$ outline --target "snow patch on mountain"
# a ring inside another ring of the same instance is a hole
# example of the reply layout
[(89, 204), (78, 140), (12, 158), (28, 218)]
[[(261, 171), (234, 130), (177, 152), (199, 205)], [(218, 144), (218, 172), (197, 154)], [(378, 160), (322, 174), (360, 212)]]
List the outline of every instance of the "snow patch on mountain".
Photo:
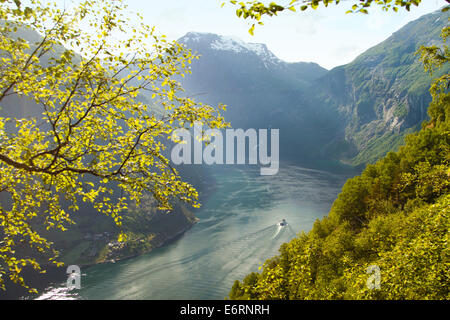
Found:
[(218, 36), (218, 39), (214, 40), (211, 44), (211, 48), (215, 50), (226, 51), (231, 51), (237, 53), (251, 53), (255, 54), (261, 58), (265, 66), (268, 67), (269, 64), (278, 64), (283, 62), (278, 58), (271, 52), (270, 52), (265, 44), (257, 43), (247, 43), (235, 37)]
[(232, 52), (233, 53), (240, 54), (244, 53), (257, 55), (262, 61), (266, 68), (270, 66), (268, 65), (282, 64), (282, 61), (278, 58), (269, 50), (265, 44), (257, 43), (247, 43), (236, 37), (226, 36), (222, 36), (210, 33), (189, 32), (182, 38), (182, 42), (187, 43), (198, 43), (205, 40), (212, 50)]

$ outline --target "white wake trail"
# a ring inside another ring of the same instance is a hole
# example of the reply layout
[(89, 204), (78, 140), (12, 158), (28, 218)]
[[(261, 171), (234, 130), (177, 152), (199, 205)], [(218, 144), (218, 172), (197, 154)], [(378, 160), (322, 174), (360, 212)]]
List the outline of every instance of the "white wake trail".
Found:
[(285, 227), (283, 226), (277, 225), (277, 230), (275, 234), (272, 239), (274, 240), (275, 239), (280, 235), (280, 232), (281, 234), (283, 230), (284, 232)]

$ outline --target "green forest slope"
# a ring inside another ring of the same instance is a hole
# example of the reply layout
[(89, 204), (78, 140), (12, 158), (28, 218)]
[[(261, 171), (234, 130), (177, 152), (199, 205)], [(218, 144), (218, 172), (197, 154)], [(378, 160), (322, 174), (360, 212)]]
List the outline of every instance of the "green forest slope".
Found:
[[(405, 145), (396, 152), (391, 152), (375, 164), (367, 166), (361, 175), (349, 180), (333, 205), (328, 217), (316, 222), (310, 233), (303, 233), (289, 243), (284, 244), (280, 250), (280, 255), (269, 260), (264, 264), (262, 272), (249, 274), (242, 282), (236, 281), (229, 295), (229, 299), (450, 299), (450, 253), (449, 246), (450, 224), (450, 98), (447, 75), (433, 85), (431, 91), (433, 99), (428, 111), (430, 120), (422, 125), (421, 131), (407, 136)], [(380, 287), (371, 290), (367, 283), (371, 276), (367, 271), (370, 266), (377, 266), (380, 270)], [(447, 47), (440, 57), (440, 63), (449, 62)], [(448, 36), (450, 28), (445, 28)]]
[[(396, 153), (391, 153), (374, 165), (369, 165), (362, 174), (348, 181), (334, 204), (328, 217), (316, 222), (311, 232), (301, 235), (281, 247), (279, 256), (267, 261), (261, 274), (251, 273), (242, 282), (236, 281), (230, 293), (230, 299), (436, 299), (450, 299), (450, 254), (449, 245), (450, 223), (450, 166), (450, 128), (448, 106), (446, 121), (433, 127), (426, 127), (416, 134), (408, 136), (406, 145)], [(367, 278), (366, 269), (374, 264), (381, 268), (381, 290), (370, 290), (366, 285)]]

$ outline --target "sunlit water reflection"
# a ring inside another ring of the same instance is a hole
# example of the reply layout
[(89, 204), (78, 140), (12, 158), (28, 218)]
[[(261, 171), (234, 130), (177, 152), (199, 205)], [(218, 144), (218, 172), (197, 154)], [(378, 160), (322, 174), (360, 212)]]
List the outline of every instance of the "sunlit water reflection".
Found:
[[(285, 164), (277, 176), (260, 176), (258, 167), (218, 167), (213, 170), (216, 183), (214, 193), (196, 214), (201, 221), (179, 239), (171, 244), (145, 255), (113, 264), (104, 264), (82, 269), (81, 290), (69, 293), (60, 285), (50, 287), (40, 298), (45, 299), (222, 299), (226, 297), (234, 281), (242, 278), (247, 274), (258, 269), (265, 260), (276, 255), (281, 244), (292, 239), (297, 232), (309, 230), (316, 219), (321, 218), (326, 215), (347, 177)], [(281, 228), (277, 225), (283, 218), (287, 220), (288, 226)]]

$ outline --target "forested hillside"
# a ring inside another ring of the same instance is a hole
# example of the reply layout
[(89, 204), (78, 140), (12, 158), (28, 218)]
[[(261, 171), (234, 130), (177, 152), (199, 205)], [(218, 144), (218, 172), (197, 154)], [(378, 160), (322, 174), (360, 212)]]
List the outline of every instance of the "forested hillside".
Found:
[[(393, 299), (450, 299), (450, 252), (449, 248), (450, 212), (450, 134), (449, 107), (447, 103), (444, 121), (431, 121), (417, 134), (408, 136), (406, 145), (396, 153), (391, 153), (374, 165), (369, 165), (361, 175), (348, 181), (333, 206), (328, 217), (316, 222), (313, 229), (281, 247), (279, 256), (267, 261), (261, 274), (252, 273), (241, 282), (236, 282), (230, 294), (230, 299), (364, 299), (368, 298)], [(381, 268), (381, 290), (369, 290), (366, 286), (367, 277), (366, 268), (375, 264)]]
[[(348, 181), (333, 206), (328, 217), (316, 222), (313, 229), (281, 247), (279, 256), (267, 261), (261, 274), (252, 273), (241, 282), (236, 281), (230, 294), (231, 299), (374, 299), (450, 299), (450, 278), (449, 274), (450, 260), (449, 242), (450, 216), (450, 104), (447, 98), (441, 106), (430, 110), (431, 121), (426, 123), (421, 131), (406, 138), (406, 145), (400, 148), (399, 152), (392, 152), (375, 164), (367, 167), (362, 174)], [(367, 279), (366, 268), (375, 264), (381, 268), (381, 290), (369, 290), (366, 286)]]
[[(421, 131), (407, 136), (405, 145), (397, 152), (392, 152), (372, 166), (368, 165), (361, 175), (349, 180), (334, 203), (328, 216), (317, 222), (309, 233), (303, 233), (289, 243), (282, 245), (280, 255), (269, 260), (265, 264), (262, 273), (251, 273), (242, 282), (236, 281), (230, 293), (230, 299), (450, 299), (450, 252), (449, 248), (450, 220), (450, 100), (448, 92), (448, 77), (444, 75), (431, 88), (433, 99), (428, 111), (430, 120), (423, 123)], [(440, 51), (435, 48), (426, 51), (425, 60), (427, 68), (438, 66), (448, 62), (448, 47)], [(380, 270), (380, 287), (375, 289), (367, 285), (369, 269), (374, 266)], [(449, 28), (444, 28), (444, 39), (449, 33)]]

